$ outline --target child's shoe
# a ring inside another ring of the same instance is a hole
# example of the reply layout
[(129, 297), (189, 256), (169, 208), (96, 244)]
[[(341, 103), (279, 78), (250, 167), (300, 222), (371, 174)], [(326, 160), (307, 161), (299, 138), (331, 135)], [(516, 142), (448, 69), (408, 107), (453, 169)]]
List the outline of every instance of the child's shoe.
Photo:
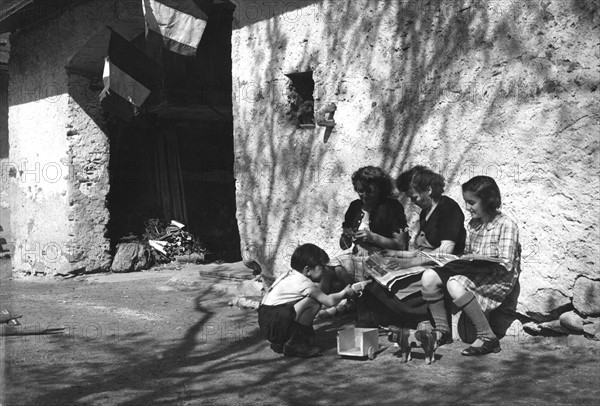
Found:
[(293, 326), (292, 333), (290, 338), (283, 347), (283, 354), (286, 356), (306, 358), (316, 357), (320, 355), (320, 348), (310, 346), (308, 343), (314, 334), (314, 330), (312, 325), (309, 326), (300, 324), (296, 322)]

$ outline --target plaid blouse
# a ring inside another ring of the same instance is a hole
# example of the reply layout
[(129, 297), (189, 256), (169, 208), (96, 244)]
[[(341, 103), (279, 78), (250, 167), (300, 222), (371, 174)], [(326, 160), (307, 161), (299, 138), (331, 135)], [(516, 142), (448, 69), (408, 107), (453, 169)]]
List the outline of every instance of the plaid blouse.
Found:
[(488, 223), (483, 223), (478, 219), (473, 219), (469, 222), (467, 232), (465, 253), (471, 253), (501, 259), (504, 267), (509, 271), (513, 270), (517, 253), (518, 239), (518, 226), (508, 217), (501, 213)]
[(487, 265), (489, 271), (452, 275), (449, 280), (454, 280), (475, 294), (483, 311), (487, 314), (498, 307), (511, 292), (518, 278), (518, 271), (515, 267), (518, 253), (518, 227), (513, 221), (503, 214), (499, 214), (491, 222), (483, 224), (479, 219), (472, 219), (468, 225), (465, 254), (470, 253), (502, 259), (502, 263)]

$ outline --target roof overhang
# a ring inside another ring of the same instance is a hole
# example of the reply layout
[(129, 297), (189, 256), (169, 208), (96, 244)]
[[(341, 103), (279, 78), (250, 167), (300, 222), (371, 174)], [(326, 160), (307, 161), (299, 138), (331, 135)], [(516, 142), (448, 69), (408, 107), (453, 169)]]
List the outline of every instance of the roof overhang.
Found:
[(0, 33), (11, 32), (17, 29), (25, 27), (29, 25), (55, 17), (59, 15), (74, 4), (83, 2), (88, 0), (54, 0), (50, 1), (46, 0), (3, 0), (0, 9)]

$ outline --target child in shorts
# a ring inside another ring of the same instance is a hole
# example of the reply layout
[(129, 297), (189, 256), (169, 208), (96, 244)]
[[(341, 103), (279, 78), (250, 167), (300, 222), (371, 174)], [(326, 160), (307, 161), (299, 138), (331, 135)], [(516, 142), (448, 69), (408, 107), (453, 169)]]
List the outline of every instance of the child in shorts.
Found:
[(315, 317), (322, 305), (331, 306), (337, 305), (342, 299), (354, 296), (355, 292), (349, 284), (340, 292), (327, 295), (316, 284), (321, 281), (325, 267), (329, 262), (329, 257), (324, 250), (313, 244), (303, 244), (295, 249), (291, 259), (291, 269), (278, 277), (271, 286), (263, 298), (258, 310), (258, 321), (261, 332), (270, 342), (271, 349), (277, 353), (282, 353), (286, 356), (308, 358), (320, 355), (320, 348), (309, 345), (309, 341), (314, 334), (313, 322)]

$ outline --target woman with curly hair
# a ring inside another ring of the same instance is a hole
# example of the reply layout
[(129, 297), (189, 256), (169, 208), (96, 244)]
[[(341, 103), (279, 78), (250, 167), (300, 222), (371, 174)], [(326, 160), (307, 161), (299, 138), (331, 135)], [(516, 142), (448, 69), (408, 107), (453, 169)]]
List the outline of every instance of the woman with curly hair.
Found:
[(351, 252), (344, 254), (333, 259), (333, 272), (328, 272), (322, 281), (321, 286), (324, 292), (331, 291), (336, 281), (343, 287), (350, 283), (365, 280), (363, 261), (370, 255), (383, 249), (400, 250), (406, 249), (408, 240), (407, 223), (403, 205), (396, 199), (392, 197), (392, 183), (390, 178), (380, 167), (366, 166), (357, 170), (351, 177), (353, 187), (359, 198), (351, 202), (346, 212), (342, 227), (343, 231), (340, 240), (340, 247), (345, 250), (352, 248)]

